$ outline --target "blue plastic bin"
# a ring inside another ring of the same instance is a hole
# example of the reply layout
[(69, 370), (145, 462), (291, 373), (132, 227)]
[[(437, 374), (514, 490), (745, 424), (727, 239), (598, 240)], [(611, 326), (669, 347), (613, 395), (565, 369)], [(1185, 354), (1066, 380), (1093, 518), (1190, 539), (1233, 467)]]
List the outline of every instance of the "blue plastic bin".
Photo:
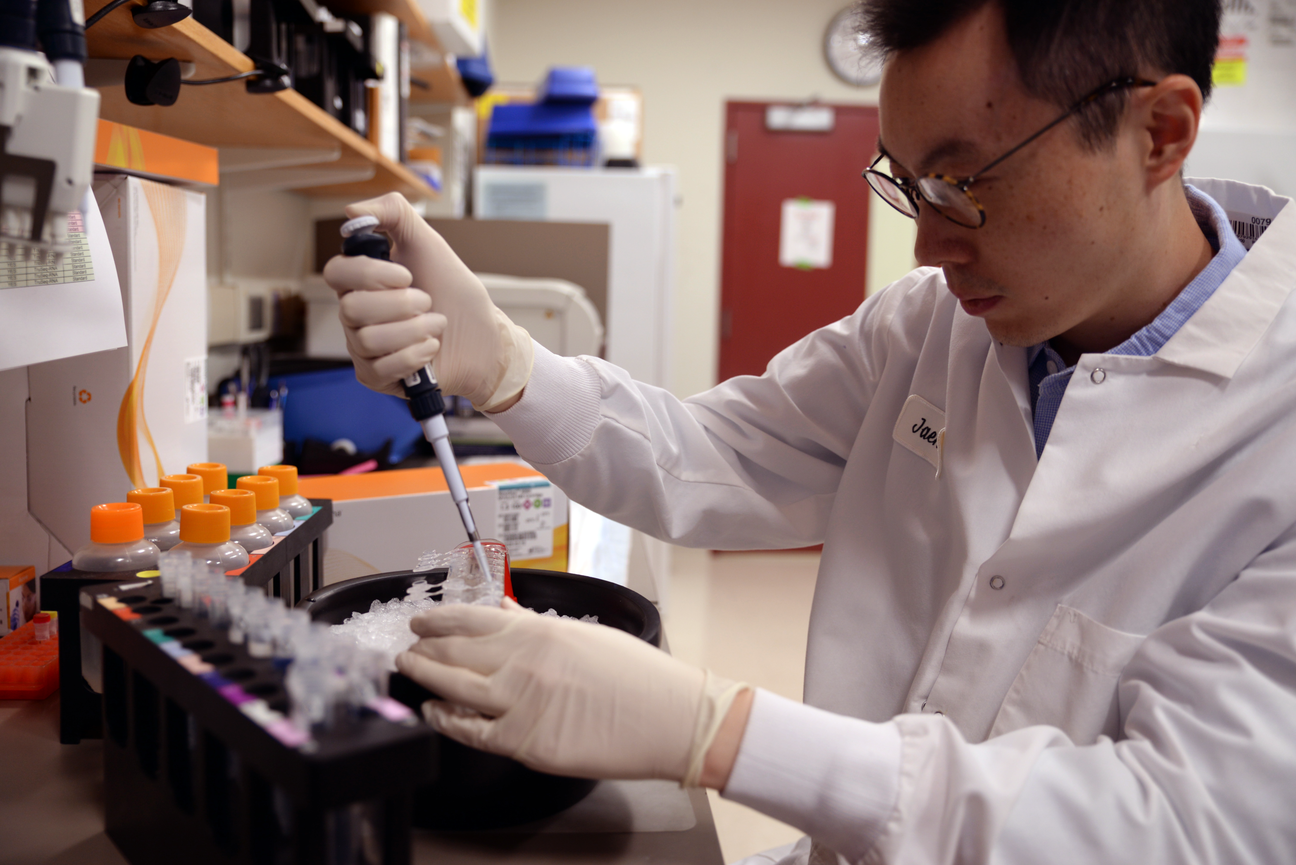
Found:
[(273, 380), (287, 382), (288, 397), (283, 408), (284, 439), (301, 444), (307, 437), (329, 442), (342, 438), (350, 439), (361, 452), (379, 450), (387, 439), (392, 440), (391, 461), (398, 462), (411, 454), (422, 437), (422, 429), (411, 416), (406, 401), (390, 395), (376, 393), (357, 382), (353, 367), (272, 376)]
[(539, 103), (535, 104), (503, 104), (494, 106), (487, 138), (486, 162), (495, 164), (592, 166), (595, 162), (597, 146), (597, 125), (590, 105), (571, 103)]
[(570, 103), (592, 105), (599, 97), (598, 87), (594, 70), (590, 67), (553, 67), (549, 71), (541, 91), (541, 103)]

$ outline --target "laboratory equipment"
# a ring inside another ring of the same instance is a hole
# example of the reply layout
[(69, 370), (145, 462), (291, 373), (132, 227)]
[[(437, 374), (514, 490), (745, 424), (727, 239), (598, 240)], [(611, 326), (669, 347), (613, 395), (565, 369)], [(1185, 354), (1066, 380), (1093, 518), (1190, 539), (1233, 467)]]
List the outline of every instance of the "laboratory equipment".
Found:
[(256, 521), (256, 496), (253, 491), (245, 489), (224, 489), (213, 491), (210, 503), (226, 506), (230, 511), (230, 540), (242, 546), (249, 554), (267, 548), (273, 544), (273, 535), (269, 530)]
[(186, 504), (200, 504), (205, 503), (202, 478), (193, 474), (172, 474), (160, 476), (158, 485), (172, 490), (177, 511)]
[(227, 468), (224, 464), (216, 462), (204, 462), (189, 464), (186, 470), (188, 474), (199, 477), (202, 481), (203, 495), (203, 502), (210, 502), (210, 496), (213, 491), (228, 489), (228, 473)]
[[(108, 582), (118, 582), (128, 575), (121, 572), (89, 572), (76, 569), (67, 563), (40, 576), (42, 607), (58, 614), (68, 625), (61, 634), (59, 649), (59, 741), (65, 744), (74, 744), (85, 738), (99, 738), (102, 734), (102, 674), (100, 668), (101, 651), (94, 637), (77, 625), (80, 615), (79, 597), (82, 590)], [(314, 512), (310, 518), (298, 521), (293, 531), (282, 537), (266, 552), (252, 557), (252, 563), (235, 578), (253, 591), (283, 597), (292, 604), (323, 585), (321, 538), (333, 521), (332, 502), (326, 498), (313, 499)], [(237, 603), (234, 592), (228, 592), (226, 604)], [(165, 568), (159, 580), (167, 580)], [(174, 554), (188, 560), (186, 553)]]
[(160, 553), (158, 547), (144, 538), (143, 510), (139, 504), (128, 502), (99, 504), (90, 510), (91, 540), (73, 555), (72, 566), (81, 570), (123, 572), (155, 567)]
[(86, 54), (84, 31), (68, 0), (33, 0), (5, 5), (0, 31), (0, 127), (5, 130), (0, 142), (0, 246), (10, 258), (58, 256), (72, 247), (68, 235), (68, 214), (83, 208), (92, 175), (99, 93), (84, 87), (84, 65)]
[[(184, 609), (154, 579), (87, 588), (81, 595), (86, 627), (102, 642), (104, 671), (104, 826), (109, 837), (132, 865), (161, 865), (181, 859), (195, 863), (310, 863), (406, 865), (411, 859), (410, 816), (413, 789), (436, 774), (434, 735), (408, 708), (382, 696), (364, 656), (340, 656), (325, 638), (303, 641), (286, 673), (274, 657), (259, 657), (226, 637), (226, 630), (196, 609)], [(293, 692), (298, 664), (318, 674), (301, 695), (316, 698), (319, 721), (294, 724)]]
[(476, 564), (472, 544), (466, 543), (451, 551), (447, 558), (447, 577), (444, 584), (444, 602), (498, 606), (506, 595), (513, 597), (511, 584), (509, 556), (506, 545), (496, 540), (482, 539), (481, 544), (485, 552), (490, 570), (484, 574)]
[(258, 468), (258, 474), (274, 477), (279, 481), (279, 506), (287, 511), (295, 519), (309, 516), (311, 512), (311, 506), (309, 501), (298, 493), (298, 474), (297, 467), (292, 465), (269, 465)]
[(164, 487), (133, 489), (127, 493), (127, 501), (139, 504), (143, 510), (144, 530), (145, 539), (156, 545), (161, 552), (166, 552), (180, 542), (179, 532), (180, 528), (177, 518), (173, 490)]
[[(451, 445), (444, 415), (445, 405), (431, 363), (403, 379), (403, 384), (411, 414), (423, 429), (426, 438), (432, 445), (469, 539), (472, 543), (476, 562), (481, 574), (490, 574), (490, 569), (469, 503), (466, 489)], [(378, 224), (378, 218), (371, 216), (361, 216), (347, 221), (340, 227), (343, 240), (343, 254), (350, 256), (361, 255), (386, 260), (390, 259), (390, 240), (372, 231)]]
[(676, 244), (675, 231), (678, 186), (675, 169), (664, 167), (577, 171), (568, 169), (526, 166), (481, 165), (473, 173), (473, 198), (478, 220), (518, 220), (581, 223), (605, 223), (611, 226), (605, 310), (606, 349), (603, 356), (642, 382), (661, 387), (669, 387), (671, 302), (674, 295)]
[(275, 535), (292, 529), (294, 525), (293, 518), (288, 511), (280, 507), (279, 487), (278, 478), (265, 475), (249, 475), (238, 478), (237, 488), (252, 491), (256, 497), (256, 521)]
[[(424, 828), (462, 830), (496, 828), (549, 817), (583, 799), (596, 785), (592, 780), (554, 776), (532, 770), (513, 760), (473, 749), (442, 737), (438, 743), (439, 767), (437, 778), (415, 792), (413, 822)], [(618, 628), (659, 647), (661, 640), (661, 618), (655, 606), (641, 595), (610, 582), (560, 572), (515, 568), (510, 572), (518, 603), (541, 612), (554, 608), (559, 614), (576, 617), (596, 614), (601, 624)], [(404, 571), (357, 578), (328, 586), (305, 598), (299, 606), (309, 612), (314, 621), (339, 624), (355, 613), (369, 610), (373, 601), (385, 602), (405, 596), (409, 587), (425, 579), (438, 594), (447, 571), (443, 568), (426, 571)], [(390, 676), (390, 697), (416, 709), (434, 695), (399, 673)]]
[(230, 509), (222, 504), (198, 503), (180, 507), (180, 532), (181, 542), (171, 549), (171, 553), (184, 552), (201, 561), (225, 571), (246, 567), (250, 562), (247, 550), (230, 539)]

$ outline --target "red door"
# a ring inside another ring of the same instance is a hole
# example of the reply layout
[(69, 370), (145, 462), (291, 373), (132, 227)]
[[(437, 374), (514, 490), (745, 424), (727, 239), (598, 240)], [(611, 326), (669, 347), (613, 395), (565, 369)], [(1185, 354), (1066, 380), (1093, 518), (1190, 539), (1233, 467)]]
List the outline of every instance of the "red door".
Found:
[[(815, 105), (790, 122), (786, 111), (797, 107), (779, 103), (728, 102), (726, 106), (726, 137), (719, 379), (763, 372), (770, 359), (779, 351), (815, 329), (852, 313), (864, 299), (869, 189), (861, 174), (875, 150), (879, 132), (876, 107)], [(777, 108), (767, 123), (767, 107)], [(829, 112), (831, 128), (824, 130)]]

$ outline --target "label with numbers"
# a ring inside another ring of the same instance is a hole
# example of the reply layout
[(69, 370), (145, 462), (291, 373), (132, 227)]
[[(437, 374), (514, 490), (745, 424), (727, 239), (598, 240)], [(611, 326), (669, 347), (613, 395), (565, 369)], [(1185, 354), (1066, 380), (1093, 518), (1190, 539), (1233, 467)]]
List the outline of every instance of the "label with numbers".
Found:
[(53, 285), (94, 281), (95, 277), (82, 214), (76, 210), (68, 214), (68, 249), (58, 255), (41, 251), (30, 251), (17, 245), (1, 244), (8, 247), (0, 255), (0, 289)]
[(511, 561), (548, 558), (553, 555), (555, 516), (553, 486), (547, 479), (529, 478), (523, 480), (494, 482), (498, 497), (495, 538), (506, 544)]

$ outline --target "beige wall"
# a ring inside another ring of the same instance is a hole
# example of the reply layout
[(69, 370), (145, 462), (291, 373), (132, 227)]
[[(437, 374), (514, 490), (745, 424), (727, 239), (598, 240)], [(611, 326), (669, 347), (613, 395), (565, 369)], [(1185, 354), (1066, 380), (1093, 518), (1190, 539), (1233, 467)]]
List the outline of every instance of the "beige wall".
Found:
[[(639, 86), (645, 99), (645, 162), (677, 166), (680, 178), (679, 267), (674, 310), (672, 389), (681, 397), (712, 386), (716, 370), (723, 180), (722, 145), (725, 100), (803, 100), (814, 96), (829, 102), (876, 104), (876, 89), (860, 90), (837, 81), (823, 60), (822, 41), (827, 24), (849, 0), (505, 0), (492, 0), (489, 49), (499, 82), (537, 83), (550, 65), (593, 65), (601, 83)], [(869, 275), (870, 292), (901, 275), (912, 267), (912, 227), (882, 206), (873, 207)]]

